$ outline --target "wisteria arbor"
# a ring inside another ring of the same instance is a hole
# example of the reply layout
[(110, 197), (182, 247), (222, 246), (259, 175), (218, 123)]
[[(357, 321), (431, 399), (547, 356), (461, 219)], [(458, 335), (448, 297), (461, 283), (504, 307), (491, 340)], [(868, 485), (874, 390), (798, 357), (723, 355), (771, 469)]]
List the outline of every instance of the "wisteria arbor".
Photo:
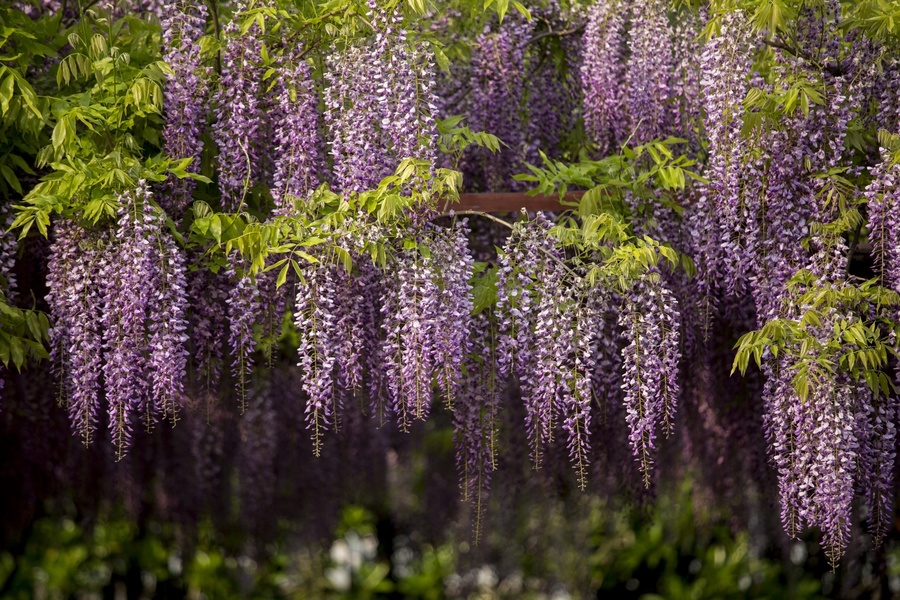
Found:
[[(571, 464), (571, 482), (587, 494), (642, 494), (664, 477), (694, 476), (737, 507), (777, 493), (783, 528), (791, 537), (815, 527), (830, 562), (838, 564), (858, 523), (878, 542), (893, 530), (900, 308), (900, 57), (893, 1), (687, 0), (488, 2), (407, 0), (99, 2), (34, 1), (0, 8), (0, 182), (8, 228), (1, 244), (0, 358), (6, 366), (3, 410), (0, 507), (10, 539), (31, 516), (27, 503), (65, 488), (87, 512), (110, 497), (188, 525), (208, 512), (226, 519), (230, 497), (257, 536), (273, 515), (302, 520), (305, 506), (383, 488), (387, 457), (433, 418), (452, 424), (459, 484), (478, 538), (492, 479)], [(457, 205), (460, 193), (513, 192), (555, 194), (562, 202), (558, 211), (506, 213)], [(90, 447), (70, 450), (70, 437)]]

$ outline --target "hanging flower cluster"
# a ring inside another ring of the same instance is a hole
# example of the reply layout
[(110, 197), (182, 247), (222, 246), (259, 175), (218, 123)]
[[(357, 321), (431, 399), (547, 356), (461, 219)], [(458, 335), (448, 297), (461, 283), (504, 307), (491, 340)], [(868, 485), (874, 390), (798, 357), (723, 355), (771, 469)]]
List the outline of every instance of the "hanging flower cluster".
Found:
[(335, 188), (345, 192), (357, 192), (374, 188), (384, 177), (393, 173), (400, 161), (406, 158), (435, 159), (435, 128), (433, 118), (436, 106), (433, 58), (424, 47), (411, 48), (407, 32), (398, 25), (401, 18), (377, 8), (374, 2), (369, 2), (370, 17), (376, 30), (374, 37), (361, 45), (352, 45), (326, 58), (325, 122), (330, 135), (330, 153), (333, 159)]
[(472, 352), (467, 355), (464, 364), (465, 373), (454, 407), (454, 440), (456, 451), (456, 461), (463, 501), (469, 503), (474, 513), (474, 535), (476, 542), (480, 539), (486, 499), (490, 486), (492, 473), (497, 465), (498, 416), (504, 384), (499, 376), (495, 340), (496, 326), (485, 312), (481, 312), (472, 319)]
[(278, 213), (288, 214), (292, 207), (291, 198), (302, 198), (317, 187), (324, 167), (319, 138), (318, 113), (318, 97), (314, 89), (308, 64), (298, 57), (282, 72), (275, 89), (278, 106), (274, 136), (275, 168), (273, 188), (272, 192)]
[(585, 127), (589, 136), (598, 146), (598, 152), (602, 155), (606, 154), (627, 137), (627, 111), (624, 103), (625, 52), (624, 31), (625, 19), (618, 3), (611, 0), (601, 0), (590, 8), (583, 38), (583, 61), (581, 67)]
[(110, 238), (94, 236), (74, 223), (59, 225), (51, 256), (48, 298), (54, 323), (52, 341), (54, 359), (63, 387), (63, 400), (68, 406), (73, 428), (87, 445), (92, 439), (100, 403), (100, 378), (101, 372), (111, 434), (118, 458), (122, 458), (128, 449), (135, 415), (148, 429), (162, 416), (174, 422), (183, 400), (183, 383), (186, 366), (186, 296), (185, 267), (181, 252), (164, 228), (163, 216), (151, 204), (152, 198), (147, 186), (141, 182), (137, 189), (121, 195), (117, 227)]
[(872, 254), (877, 274), (882, 282), (896, 291), (900, 292), (900, 164), (894, 164), (891, 154), (886, 148), (880, 149), (882, 161), (872, 169), (872, 181), (864, 192), (867, 201), (868, 221), (867, 226), (872, 247)]
[(518, 225), (504, 247), (500, 260), (497, 309), (500, 316), (500, 334), (497, 363), (502, 376), (515, 376), (520, 386), (526, 413), (526, 429), (533, 462), (540, 468), (547, 445), (553, 441), (554, 431), (560, 420), (567, 435), (570, 456), (581, 486), (585, 487), (590, 445), (588, 437), (592, 392), (591, 379), (595, 365), (592, 339), (599, 319), (593, 304), (584, 302), (586, 292), (565, 265), (564, 257), (549, 232), (550, 223), (542, 216)]
[(664, 0), (638, 0), (631, 3), (631, 26), (628, 45), (630, 53), (628, 69), (625, 74), (626, 98), (634, 142), (638, 144), (665, 137), (672, 128), (672, 111), (670, 106), (673, 94), (670, 79), (674, 71), (673, 58), (673, 33), (670, 27), (667, 13), (668, 3)]
[(233, 287), (229, 290), (227, 299), (229, 330), (229, 340), (232, 356), (232, 373), (236, 381), (241, 410), (244, 411), (248, 377), (252, 373), (253, 355), (256, 348), (256, 341), (254, 337), (254, 327), (262, 315), (258, 282), (243, 272), (235, 256), (226, 274), (233, 282)]
[(74, 222), (62, 221), (56, 227), (48, 267), (46, 299), (50, 308), (52, 326), (50, 330), (51, 356), (55, 372), (60, 385), (59, 403), (67, 408), (73, 431), (87, 445), (93, 440), (100, 403), (100, 382), (101, 370), (99, 361), (104, 353), (100, 329), (103, 302), (101, 296), (102, 282), (97, 266), (101, 258), (104, 238), (87, 231)]
[(229, 297), (230, 283), (225, 272), (215, 273), (209, 270), (196, 270), (188, 273), (188, 296), (191, 300), (190, 321), (190, 335), (193, 346), (193, 359), (197, 380), (205, 390), (212, 390), (217, 384), (221, 375), (221, 366), (224, 358), (229, 328), (228, 319), (227, 301)]
[(448, 229), (432, 228), (419, 234), (419, 248), (401, 251), (397, 256), (392, 275), (375, 276), (363, 255), (352, 273), (325, 254), (307, 269), (298, 287), (294, 316), (300, 334), (299, 365), (305, 375), (304, 390), (307, 396), (307, 426), (311, 430), (316, 454), (320, 453), (323, 433), (336, 425), (345, 400), (367, 387), (374, 414), (379, 421), (385, 418), (385, 408), (389, 409), (401, 429), (407, 431), (415, 420), (425, 419), (430, 412), (435, 383), (450, 404), (459, 392), (461, 363), (468, 350), (469, 320), (472, 300), (468, 283), (472, 270), (464, 224)]
[(476, 41), (476, 51), (473, 56), (471, 77), (472, 95), (470, 126), (473, 130), (488, 132), (498, 137), (505, 145), (497, 155), (478, 153), (469, 159), (477, 162), (467, 168), (479, 174), (485, 188), (490, 191), (507, 190), (516, 185), (511, 176), (524, 170), (525, 130), (519, 111), (522, 104), (525, 72), (525, 55), (526, 45), (533, 28), (532, 24), (524, 20), (509, 18), (502, 23), (496, 32), (485, 30)]
[[(751, 194), (742, 194), (742, 169), (747, 168), (746, 145), (741, 138), (744, 111), (743, 102), (750, 85), (751, 50), (749, 40), (750, 32), (742, 12), (732, 12), (721, 19), (720, 34), (707, 41), (700, 58), (701, 77), (700, 84), (710, 156), (705, 170), (710, 184), (702, 187), (693, 215), (694, 219), (695, 252), (701, 262), (706, 283), (705, 296), (710, 297), (715, 287), (723, 280), (728, 291), (741, 290), (741, 281), (756, 265), (746, 253), (752, 254), (758, 242), (755, 221), (742, 218), (745, 212), (756, 213), (756, 198)], [(759, 173), (755, 171), (747, 177), (752, 181), (759, 181)]]
[(213, 137), (219, 149), (218, 168), (218, 182), (222, 197), (222, 205), (229, 213), (243, 210), (247, 192), (262, 176), (262, 147), (266, 129), (266, 115), (262, 105), (261, 91), (263, 70), (260, 64), (261, 45), (259, 24), (255, 23), (245, 32), (241, 32), (240, 23), (235, 18), (223, 30), (224, 43), (221, 80), (214, 101), (216, 120), (213, 126)]
[(598, 155), (604, 156), (613, 152), (623, 143), (641, 144), (671, 136), (680, 136), (692, 142), (692, 150), (697, 151), (698, 131), (701, 125), (701, 106), (699, 60), (701, 49), (697, 41), (702, 17), (690, 10), (680, 10), (670, 15), (669, 3), (661, 0), (643, 0), (630, 4), (612, 0), (603, 0), (590, 7), (582, 40), (582, 62), (580, 66), (585, 128), (590, 140), (596, 144)]
[[(766, 364), (767, 380), (763, 396), (766, 408), (764, 425), (772, 462), (777, 470), (782, 509), (782, 522), (789, 535), (798, 537), (806, 526), (821, 528), (825, 551), (830, 561), (835, 564), (844, 552), (850, 536), (854, 498), (857, 490), (865, 496), (870, 511), (869, 528), (878, 542), (886, 530), (885, 516), (892, 503), (893, 465), (895, 457), (897, 399), (890, 394), (876, 393), (864, 383), (854, 381), (845, 373), (837, 373), (833, 367), (850, 348), (836, 348), (832, 338), (835, 331), (849, 331), (859, 320), (850, 313), (831, 308), (817, 320), (805, 320), (810, 336), (804, 338), (805, 354), (790, 347)], [(825, 277), (815, 276), (808, 283), (808, 289), (841, 292), (847, 285)], [(792, 290), (800, 293), (787, 317), (797, 318), (816, 307), (807, 304), (806, 286)]]
[[(175, 159), (191, 158), (190, 172), (198, 173), (203, 144), (201, 136), (206, 117), (207, 84), (201, 66), (199, 39), (204, 33), (207, 15), (205, 4), (188, 0), (184, 0), (167, 12), (162, 25), (165, 52), (163, 58), (172, 70), (165, 87), (164, 108), (166, 123), (163, 130), (164, 152)], [(170, 215), (180, 215), (191, 201), (195, 181), (189, 178), (181, 179), (170, 177), (166, 184), (166, 193), (160, 196), (161, 205)]]
[(622, 352), (625, 377), (621, 385), (625, 395), (626, 416), (631, 432), (629, 439), (643, 475), (644, 483), (648, 488), (657, 432), (661, 429), (667, 437), (671, 432), (679, 393), (678, 376), (680, 357), (680, 328), (677, 299), (662, 285), (657, 273), (642, 276), (626, 298), (625, 307), (619, 317), (619, 325), (624, 328), (628, 342)]
[(0, 210), (0, 222), (4, 222), (4, 230), (0, 237), (0, 279), (0, 287), (8, 302), (15, 302), (18, 288), (17, 277), (15, 272), (16, 258), (19, 248), (19, 244), (14, 233), (10, 229), (14, 219), (14, 215), (7, 206)]
[(324, 432), (333, 426), (342, 404), (344, 391), (340, 385), (340, 374), (346, 366), (339, 361), (341, 350), (346, 348), (347, 340), (344, 336), (347, 332), (341, 325), (342, 316), (353, 307), (348, 301), (347, 275), (342, 266), (325, 263), (321, 266), (314, 265), (305, 275), (298, 288), (294, 312), (295, 322), (301, 335), (298, 351), (299, 359), (298, 365), (304, 374), (303, 389), (307, 396), (306, 419), (307, 427), (311, 432), (314, 453), (318, 456), (321, 451)]

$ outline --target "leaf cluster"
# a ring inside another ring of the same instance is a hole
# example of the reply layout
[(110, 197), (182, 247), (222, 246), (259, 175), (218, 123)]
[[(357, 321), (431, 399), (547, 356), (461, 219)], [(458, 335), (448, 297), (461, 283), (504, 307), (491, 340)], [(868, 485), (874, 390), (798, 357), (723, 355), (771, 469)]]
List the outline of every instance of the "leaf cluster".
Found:
[(895, 317), (900, 301), (900, 294), (879, 285), (875, 279), (856, 285), (825, 283), (808, 270), (800, 270), (788, 283), (787, 311), (792, 314), (769, 320), (758, 330), (744, 334), (735, 345), (736, 354), (732, 370), (745, 374), (752, 359), (759, 367), (770, 356), (793, 368), (793, 386), (800, 399), (806, 401), (810, 392), (826, 377), (832, 378), (843, 372), (854, 380), (865, 381), (875, 396), (896, 393), (890, 370), (890, 363), (899, 356), (895, 341), (900, 329)]
[[(517, 176), (517, 180), (535, 183), (534, 193), (558, 194), (563, 205), (571, 207), (553, 229), (553, 233), (572, 258), (575, 265), (584, 272), (591, 286), (604, 282), (625, 291), (638, 277), (663, 265), (694, 275), (694, 265), (690, 257), (646, 235), (637, 235), (636, 223), (651, 229), (657, 225), (654, 215), (662, 209), (680, 216), (682, 209), (680, 202), (689, 190), (689, 181), (706, 181), (693, 170), (696, 161), (674, 152), (685, 140), (671, 138), (634, 147), (624, 146), (620, 154), (611, 155), (600, 160), (585, 160), (575, 163), (554, 162), (545, 156), (543, 168), (527, 165), (532, 173)], [(573, 188), (588, 188), (577, 201), (569, 200), (566, 194)]]

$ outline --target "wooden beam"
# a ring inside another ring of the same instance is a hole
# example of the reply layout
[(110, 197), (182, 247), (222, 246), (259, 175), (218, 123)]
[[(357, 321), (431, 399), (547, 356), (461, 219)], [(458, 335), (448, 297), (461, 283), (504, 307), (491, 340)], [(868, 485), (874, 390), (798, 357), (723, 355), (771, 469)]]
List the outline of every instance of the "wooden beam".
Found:
[[(562, 211), (572, 208), (561, 204), (558, 195), (531, 195), (524, 193), (476, 193), (474, 194), (460, 194), (459, 202), (447, 207), (451, 210), (459, 210), (478, 211), (492, 213), (500, 213), (517, 212), (523, 208), (530, 212), (547, 211)], [(585, 192), (580, 191), (567, 193), (565, 197), (566, 201), (577, 202)]]

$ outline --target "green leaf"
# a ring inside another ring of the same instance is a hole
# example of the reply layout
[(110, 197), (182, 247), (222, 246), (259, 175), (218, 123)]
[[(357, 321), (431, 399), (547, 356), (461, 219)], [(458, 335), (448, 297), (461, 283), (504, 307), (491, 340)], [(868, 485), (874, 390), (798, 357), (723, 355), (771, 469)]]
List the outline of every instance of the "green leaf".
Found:
[(529, 21), (533, 20), (532, 16), (529, 10), (521, 3), (515, 0), (513, 0), (512, 4), (517, 11)]
[(10, 102), (13, 96), (14, 80), (13, 76), (10, 73), (0, 84), (0, 115), (5, 115), (8, 111)]
[(510, 0), (496, 0), (496, 10), (501, 24), (503, 20), (508, 11), (509, 5)]
[(352, 272), (352, 259), (349, 252), (341, 246), (335, 246), (335, 253), (347, 272)]
[(209, 230), (213, 237), (217, 243), (221, 243), (223, 226), (221, 220), (220, 215), (216, 214), (210, 219)]
[(67, 142), (68, 136), (68, 119), (64, 117), (58, 121), (53, 130), (51, 140), (54, 148), (59, 148)]
[(8, 340), (11, 358), (13, 363), (18, 370), (21, 370), (21, 367), (24, 366), (25, 360), (25, 350), (21, 339), (11, 335)]
[(277, 277), (276, 282), (276, 288), (279, 288), (286, 283), (287, 276), (290, 265), (290, 262), (286, 262), (280, 271)]
[(22, 188), (20, 184), (18, 179), (13, 171), (7, 165), (3, 164), (4, 165), (0, 165), (0, 173), (2, 173), (3, 177), (13, 190), (15, 190), (18, 194), (22, 194)]

